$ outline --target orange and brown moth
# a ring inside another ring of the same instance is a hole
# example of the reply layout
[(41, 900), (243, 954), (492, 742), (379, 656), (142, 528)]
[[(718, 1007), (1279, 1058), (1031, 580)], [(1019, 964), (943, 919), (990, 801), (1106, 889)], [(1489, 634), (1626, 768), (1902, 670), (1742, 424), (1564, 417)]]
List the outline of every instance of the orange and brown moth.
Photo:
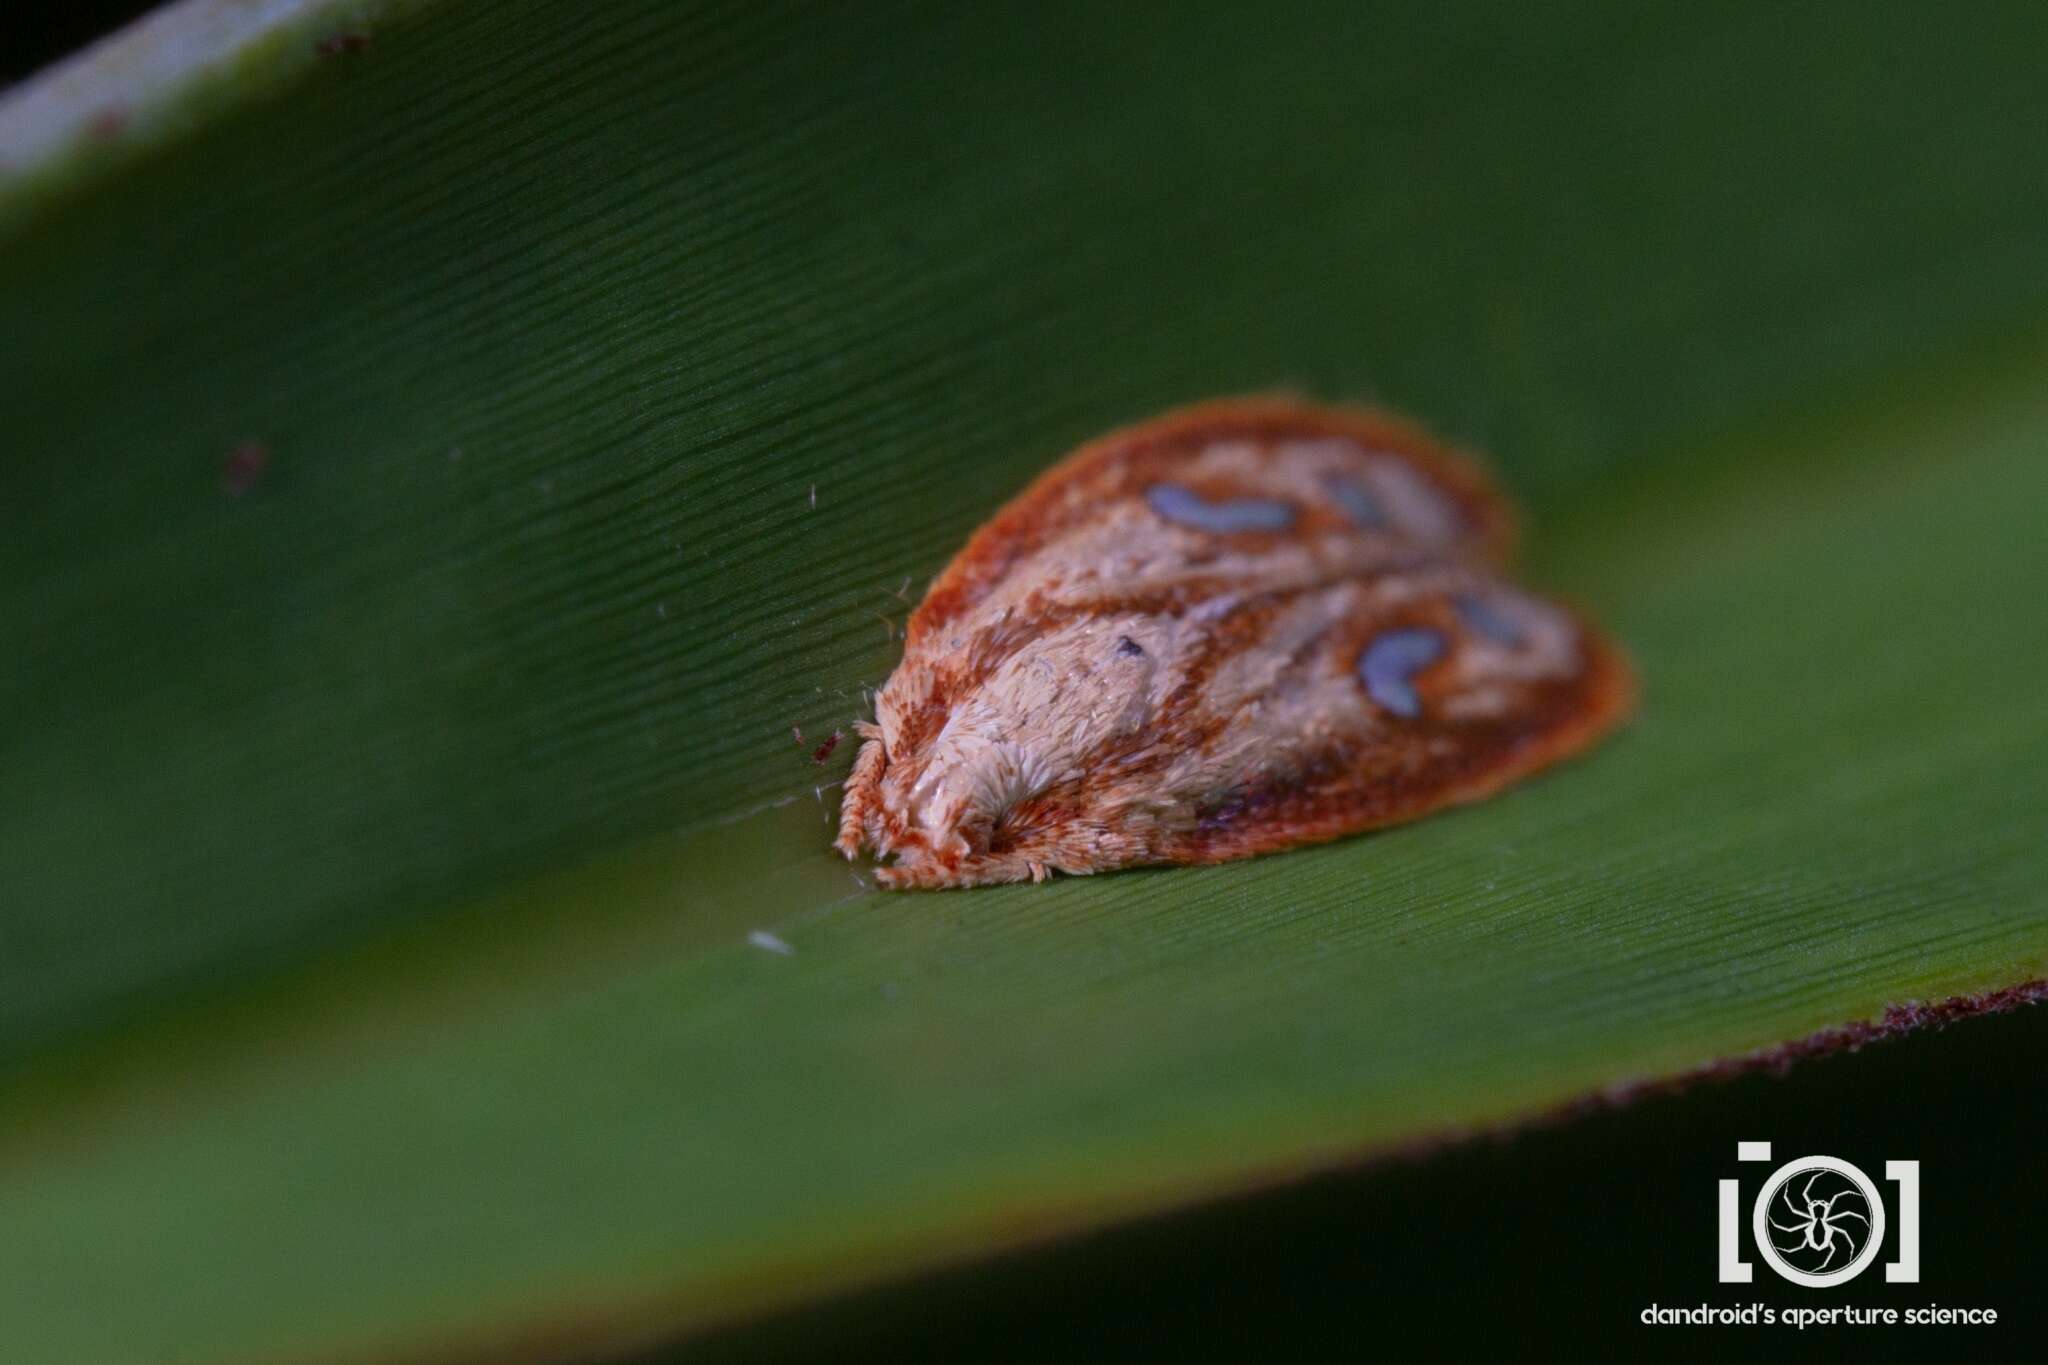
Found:
[(1503, 578), (1514, 535), (1512, 510), (1475, 465), (1409, 423), (1383, 413), (1258, 397), (1187, 408), (1087, 444), (1038, 479), (970, 538), (907, 622), (905, 657), (880, 692), (844, 797), (837, 847), (851, 859), (865, 846), (891, 862), (877, 872), (886, 887), (966, 886), (1160, 863), (1211, 863), (1330, 839), (1481, 798), (1596, 741), (1631, 709), (1633, 680), (1624, 656), (1586, 619)]

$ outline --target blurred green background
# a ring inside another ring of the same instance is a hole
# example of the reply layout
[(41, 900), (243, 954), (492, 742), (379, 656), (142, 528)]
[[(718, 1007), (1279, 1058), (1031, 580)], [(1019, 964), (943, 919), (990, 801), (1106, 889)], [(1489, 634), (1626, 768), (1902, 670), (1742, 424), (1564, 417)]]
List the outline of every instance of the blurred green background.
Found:
[[(2048, 19), (2037, 5), (1231, 6), (309, 4), (158, 99), (105, 67), (57, 153), (24, 156), (21, 91), (0, 106), (1, 624), (19, 659), (0, 675), (0, 1310), (24, 1359), (230, 1358), (643, 1340), (1399, 1147), (1927, 1000), (2048, 975), (2048, 717), (2037, 510), (2048, 495), (2048, 178), (2039, 173)], [(1469, 812), (1283, 859), (957, 895), (878, 898), (825, 852), (833, 779), (790, 741), (849, 726), (894, 661), (905, 601), (989, 512), (1074, 442), (1174, 402), (1274, 386), (1396, 406), (1489, 453), (1530, 514), (1529, 576), (1589, 602), (1637, 651), (1649, 689), (1639, 725), (1591, 760)], [(1422, 1203), (1503, 1256), (1561, 1216), (1508, 1185), (1577, 1192), (1653, 1114), (1558, 1130), (1514, 1151), (1337, 1181), (1345, 1214), (1301, 1243), (1393, 1246)], [(2026, 1132), (1997, 1098), (2040, 1053), (2034, 1024), (1983, 1030), (1980, 1088), (1944, 1091), (1908, 1066), (1892, 1100)], [(1289, 1227), (1285, 1196), (1162, 1225), (1131, 1256), (1227, 1256), (1231, 1227)], [(1801, 1078), (1661, 1105), (1829, 1132)], [(1632, 1170), (1670, 1185), (1616, 1215), (1640, 1242), (1713, 1186), (1691, 1148)], [(989, 1332), (999, 1327), (1075, 1254), (982, 1271)], [(852, 1301), (869, 1318), (928, 1316), (931, 1287)], [(269, 463), (238, 493), (228, 463), (250, 441)], [(747, 946), (765, 928), (797, 947), (787, 959)]]

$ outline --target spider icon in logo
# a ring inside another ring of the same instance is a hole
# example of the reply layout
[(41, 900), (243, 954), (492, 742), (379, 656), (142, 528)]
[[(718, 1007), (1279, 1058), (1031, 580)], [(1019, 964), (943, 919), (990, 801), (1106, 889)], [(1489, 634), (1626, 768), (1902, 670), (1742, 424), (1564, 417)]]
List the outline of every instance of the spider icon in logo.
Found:
[[(1783, 1163), (1766, 1178), (1751, 1207), (1749, 1229), (1757, 1252), (1783, 1279), (1812, 1288), (1823, 1288), (1849, 1281), (1875, 1261), (1887, 1242), (1887, 1208), (1878, 1186), (1859, 1167), (1835, 1157), (1808, 1154)], [(1884, 1279), (1890, 1283), (1917, 1283), (1920, 1278), (1920, 1162), (1909, 1159), (1888, 1159), (1883, 1168), (1885, 1181), (1897, 1185), (1895, 1259), (1886, 1264)], [(1743, 1187), (1739, 1177), (1718, 1180), (1717, 1216), (1718, 1276), (1720, 1283), (1750, 1283), (1753, 1277), (1753, 1264), (1743, 1259), (1742, 1230)], [(1737, 1142), (1737, 1161), (1767, 1163), (1773, 1159), (1772, 1144), (1762, 1139)]]
[(1760, 1192), (1754, 1205), (1753, 1226), (1758, 1249), (1786, 1279), (1812, 1287), (1825, 1287), (1852, 1279), (1873, 1259), (1882, 1244), (1885, 1224), (1884, 1204), (1874, 1184), (1854, 1165), (1831, 1157), (1813, 1156), (1788, 1163), (1776, 1170)]
[(1870, 1203), (1859, 1188), (1841, 1175), (1824, 1169), (1812, 1169), (1780, 1186), (1769, 1214), (1769, 1223), (1776, 1234), (1790, 1234), (1793, 1240), (1782, 1242), (1773, 1237), (1773, 1249), (1787, 1260), (1812, 1274), (1825, 1273), (1841, 1261), (1851, 1259), (1868, 1238)]

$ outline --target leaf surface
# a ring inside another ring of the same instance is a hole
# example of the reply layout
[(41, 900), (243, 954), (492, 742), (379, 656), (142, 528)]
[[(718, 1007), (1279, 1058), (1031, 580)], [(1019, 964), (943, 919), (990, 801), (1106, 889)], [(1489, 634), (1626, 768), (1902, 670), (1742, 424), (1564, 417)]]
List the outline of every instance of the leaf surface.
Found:
[[(2037, 511), (2048, 497), (2046, 343), (2048, 189), (2013, 130), (2046, 113), (2024, 5), (1938, 18), (1912, 7), (1364, 11), (803, 9), (449, 2), (370, 12), (371, 46), (327, 61), (194, 72), (217, 111), (97, 178), (24, 177), (0, 252), (0, 340), (10, 457), (0, 469), (0, 620), (21, 661), (1, 674), (0, 928), (0, 1313), (23, 1360), (326, 1354), (614, 1331), (712, 1317), (1458, 1130), (1923, 1000), (2048, 974), (2048, 718)], [(953, 894), (879, 896), (825, 849), (845, 744), (820, 771), (800, 748), (861, 716), (911, 598), (980, 520), (1078, 439), (1190, 397), (1279, 386), (1392, 403), (1487, 451), (1530, 510), (1529, 581), (1582, 599), (1634, 649), (1647, 686), (1641, 721), (1591, 758), (1471, 810), (1280, 859)], [(230, 460), (249, 442), (268, 457), (244, 490)]]

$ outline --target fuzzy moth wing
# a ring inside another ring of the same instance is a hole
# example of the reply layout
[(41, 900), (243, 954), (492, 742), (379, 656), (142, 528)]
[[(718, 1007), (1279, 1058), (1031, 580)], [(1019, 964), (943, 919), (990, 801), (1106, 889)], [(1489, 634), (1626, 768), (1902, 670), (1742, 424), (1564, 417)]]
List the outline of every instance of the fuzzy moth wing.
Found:
[[(1253, 606), (1240, 628), (1260, 641), (1209, 672), (1204, 706), (1223, 721), (1163, 773), (1164, 785), (1195, 793), (1193, 815), (1153, 841), (1154, 855), (1167, 862), (1213, 862), (1309, 843), (1409, 820), (1450, 805), (1478, 800), (1590, 744), (1624, 718), (1634, 703), (1634, 678), (1624, 656), (1580, 614), (1474, 566), (1442, 563), (1396, 575), (1342, 582)], [(1013, 826), (1032, 818), (1028, 805), (1010, 811)]]
[(986, 609), (1052, 595), (1078, 604), (1096, 597), (1147, 594), (1182, 602), (1231, 590), (1230, 584), (1362, 571), (1434, 552), (1504, 564), (1514, 542), (1513, 512), (1477, 464), (1398, 417), (1371, 410), (1322, 407), (1279, 397), (1198, 404), (1090, 442), (1044, 473), (978, 531), (934, 583), (906, 628), (910, 646)]

